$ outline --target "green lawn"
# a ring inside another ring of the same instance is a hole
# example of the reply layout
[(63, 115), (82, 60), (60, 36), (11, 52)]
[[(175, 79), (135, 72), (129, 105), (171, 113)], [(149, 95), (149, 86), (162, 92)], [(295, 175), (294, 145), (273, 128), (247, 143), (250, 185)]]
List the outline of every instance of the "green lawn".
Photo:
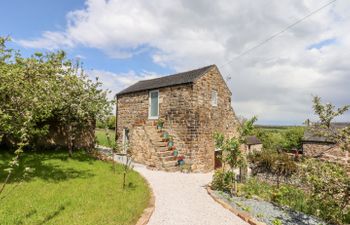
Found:
[(98, 144), (103, 146), (112, 147), (115, 145), (115, 131), (113, 130), (107, 130), (108, 133), (110, 138), (110, 144), (108, 141), (107, 137), (106, 130), (102, 129), (96, 129), (95, 132), (96, 137), (97, 141), (97, 145)]
[[(1, 197), (7, 194), (16, 183), (13, 178), (19, 178), (19, 173), (17, 170), (5, 192), (0, 197), (0, 225), (13, 225), (18, 224), (27, 225), (39, 225), (44, 224), (61, 225), (108, 225), (121, 224), (125, 225), (134, 224), (147, 206), (150, 196), (149, 189), (144, 179), (137, 172), (129, 172), (128, 177), (129, 188), (122, 190), (122, 167), (118, 164), (115, 174), (112, 169), (112, 164), (94, 159), (81, 152), (75, 152), (72, 159), (67, 158), (67, 152), (49, 152), (45, 153), (25, 153), (22, 164), (35, 169), (35, 172), (29, 176), (27, 180), (20, 185), (7, 197), (1, 200)], [(0, 150), (0, 187), (6, 175), (3, 171), (11, 155)]]

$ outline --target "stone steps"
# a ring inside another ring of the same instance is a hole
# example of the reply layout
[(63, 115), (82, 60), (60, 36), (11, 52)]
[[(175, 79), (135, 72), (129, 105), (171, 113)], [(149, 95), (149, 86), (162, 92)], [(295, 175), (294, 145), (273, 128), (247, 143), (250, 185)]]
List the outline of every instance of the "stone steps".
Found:
[[(177, 164), (177, 156), (174, 156), (174, 150), (169, 150), (167, 146), (167, 142), (163, 140), (163, 133), (168, 132), (172, 136), (172, 132), (166, 125), (161, 132), (156, 128), (156, 122), (152, 121), (147, 121), (144, 125), (150, 139), (151, 144), (153, 145), (156, 152), (156, 155), (159, 159), (159, 165), (157, 162), (157, 168), (163, 170), (171, 172), (178, 171), (180, 170), (180, 168)], [(176, 137), (174, 137), (174, 144), (178, 149), (180, 155), (181, 153), (182, 146), (180, 143), (182, 142)]]

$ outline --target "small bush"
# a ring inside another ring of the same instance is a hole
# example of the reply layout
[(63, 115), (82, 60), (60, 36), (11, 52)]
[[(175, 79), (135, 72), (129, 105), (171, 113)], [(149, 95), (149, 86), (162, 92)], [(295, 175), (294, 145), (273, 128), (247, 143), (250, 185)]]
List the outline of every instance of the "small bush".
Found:
[(234, 179), (234, 174), (230, 171), (224, 172), (226, 171), (220, 170), (216, 170), (213, 177), (212, 184), (211, 182), (212, 189), (225, 192), (230, 192), (232, 188), (232, 182)]
[(277, 176), (277, 186), (279, 186), (279, 177), (283, 176), (284, 177), (289, 177), (297, 172), (298, 168), (296, 162), (289, 156), (285, 153), (278, 153), (273, 151), (269, 151), (263, 150), (265, 151), (255, 153), (255, 154), (249, 156), (249, 160), (253, 165), (253, 174), (262, 173), (268, 173)]

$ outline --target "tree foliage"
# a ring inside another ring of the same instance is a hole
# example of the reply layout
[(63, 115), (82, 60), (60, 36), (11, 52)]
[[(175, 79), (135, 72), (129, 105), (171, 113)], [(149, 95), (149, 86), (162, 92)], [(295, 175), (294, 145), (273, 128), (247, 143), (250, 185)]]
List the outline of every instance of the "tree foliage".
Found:
[(68, 135), (71, 139), (75, 138), (75, 131), (79, 128), (83, 128), (87, 126), (97, 118), (103, 117), (111, 111), (110, 104), (106, 97), (107, 92), (100, 89), (102, 83), (91, 81), (86, 75), (78, 62), (67, 59), (66, 54), (62, 51), (51, 53), (36, 53), (27, 58), (22, 56), (19, 52), (5, 46), (9, 38), (0, 38), (0, 133), (1, 137), (5, 136), (15, 146), (24, 141), (28, 143), (36, 137), (41, 136), (47, 133), (49, 126), (46, 121), (53, 120), (63, 126), (67, 126)]
[[(77, 130), (91, 125), (96, 118), (101, 118), (111, 111), (110, 103), (106, 97), (107, 92), (101, 90), (101, 83), (89, 80), (78, 62), (67, 59), (65, 52), (61, 51), (45, 54), (38, 52), (29, 57), (23, 57), (20, 52), (10, 48), (6, 45), (10, 38), (6, 38), (0, 37), (0, 143), (5, 139), (15, 150), (15, 155), (8, 165), (6, 171), (8, 175), (0, 190), (0, 194), (4, 189), (15, 167), (19, 167), (19, 158), (26, 146), (30, 145), (35, 138), (42, 136), (48, 133), (49, 127), (48, 121), (54, 121), (62, 126), (66, 127), (67, 136), (67, 140), (70, 156), (72, 153), (72, 142), (77, 134)], [(24, 175), (28, 172), (30, 168), (25, 168)]]
[(346, 105), (339, 108), (336, 108), (333, 104), (329, 103), (322, 103), (320, 97), (316, 96), (313, 99), (313, 107), (315, 114), (318, 116), (319, 122), (310, 127), (313, 133), (326, 138), (327, 140), (332, 141), (338, 144), (342, 150), (350, 152), (350, 126), (339, 129), (332, 127), (332, 123), (336, 117), (343, 115), (343, 114), (350, 109), (350, 105)]
[(313, 108), (316, 115), (318, 115), (319, 119), (321, 124), (327, 128), (330, 128), (331, 126), (331, 122), (337, 117), (343, 114), (350, 109), (350, 105), (346, 105), (339, 108), (336, 108), (333, 104), (329, 103), (322, 104), (321, 99), (319, 96), (314, 96), (313, 101)]
[(344, 221), (350, 222), (350, 179), (345, 170), (340, 166), (334, 163), (325, 162), (321, 162), (314, 159), (307, 159), (299, 168), (299, 174), (301, 182), (308, 188), (308, 192), (312, 195), (311, 201), (312, 200), (311, 204), (317, 205), (319, 209), (318, 216), (327, 220), (333, 224), (343, 224)]
[(277, 151), (284, 150), (289, 151), (295, 149), (301, 149), (302, 145), (302, 140), (304, 133), (304, 127), (298, 126), (294, 127), (289, 127), (285, 129), (277, 130), (272, 130), (272, 131), (261, 128), (256, 129), (254, 132), (257, 137), (262, 141), (264, 149)]
[(107, 127), (109, 129), (115, 129), (116, 125), (116, 116), (114, 115), (110, 115), (106, 117), (104, 121), (100, 120), (100, 119), (96, 121), (96, 127), (102, 129), (106, 128)]
[[(249, 120), (243, 121), (241, 126), (238, 130), (238, 135), (239, 136), (225, 139), (224, 134), (216, 132), (214, 135), (215, 147), (223, 152), (220, 160), (223, 162), (223, 170), (225, 169), (225, 165), (228, 165), (231, 171), (223, 172), (223, 174), (217, 174), (213, 177), (214, 183), (219, 184), (224, 184), (225, 188), (229, 187), (228, 186), (227, 179), (231, 178), (231, 188), (233, 183), (235, 184), (234, 190), (237, 191), (236, 183), (235, 174), (234, 170), (238, 168), (245, 170), (246, 168), (246, 155), (242, 152), (242, 148), (246, 141), (247, 136), (252, 134), (254, 128), (254, 124), (258, 118), (254, 117)], [(245, 178), (241, 176), (240, 178), (242, 182)]]

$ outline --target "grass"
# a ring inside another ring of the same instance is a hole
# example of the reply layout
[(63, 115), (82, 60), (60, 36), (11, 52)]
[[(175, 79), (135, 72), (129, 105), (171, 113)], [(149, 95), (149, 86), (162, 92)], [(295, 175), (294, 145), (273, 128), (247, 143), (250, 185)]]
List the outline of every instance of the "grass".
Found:
[(110, 140), (111, 142), (109, 143), (107, 138), (106, 131), (105, 129), (96, 129), (95, 132), (96, 137), (97, 141), (98, 144), (104, 146), (109, 147), (113, 147), (115, 144), (115, 131), (113, 130), (107, 130), (108, 134), (109, 134)]
[[(45, 153), (25, 153), (22, 159), (22, 165), (29, 166), (35, 170), (27, 179), (2, 200), (1, 197), (5, 196), (17, 183), (15, 180), (20, 177), (20, 170), (16, 170), (15, 173), (5, 191), (0, 197), (0, 225), (33, 225), (39, 225), (43, 224), (48, 225), (61, 225), (65, 224), (76, 225), (126, 225), (135, 224), (139, 217), (147, 206), (150, 196), (150, 191), (145, 181), (137, 172), (131, 171), (128, 175), (127, 179), (128, 183), (128, 188), (122, 190), (122, 167), (118, 164), (114, 174), (111, 163), (100, 161), (90, 157), (83, 152), (75, 152), (73, 158), (69, 159), (66, 152), (47, 152)], [(0, 187), (6, 175), (3, 171), (11, 157), (9, 153), (0, 150)]]

